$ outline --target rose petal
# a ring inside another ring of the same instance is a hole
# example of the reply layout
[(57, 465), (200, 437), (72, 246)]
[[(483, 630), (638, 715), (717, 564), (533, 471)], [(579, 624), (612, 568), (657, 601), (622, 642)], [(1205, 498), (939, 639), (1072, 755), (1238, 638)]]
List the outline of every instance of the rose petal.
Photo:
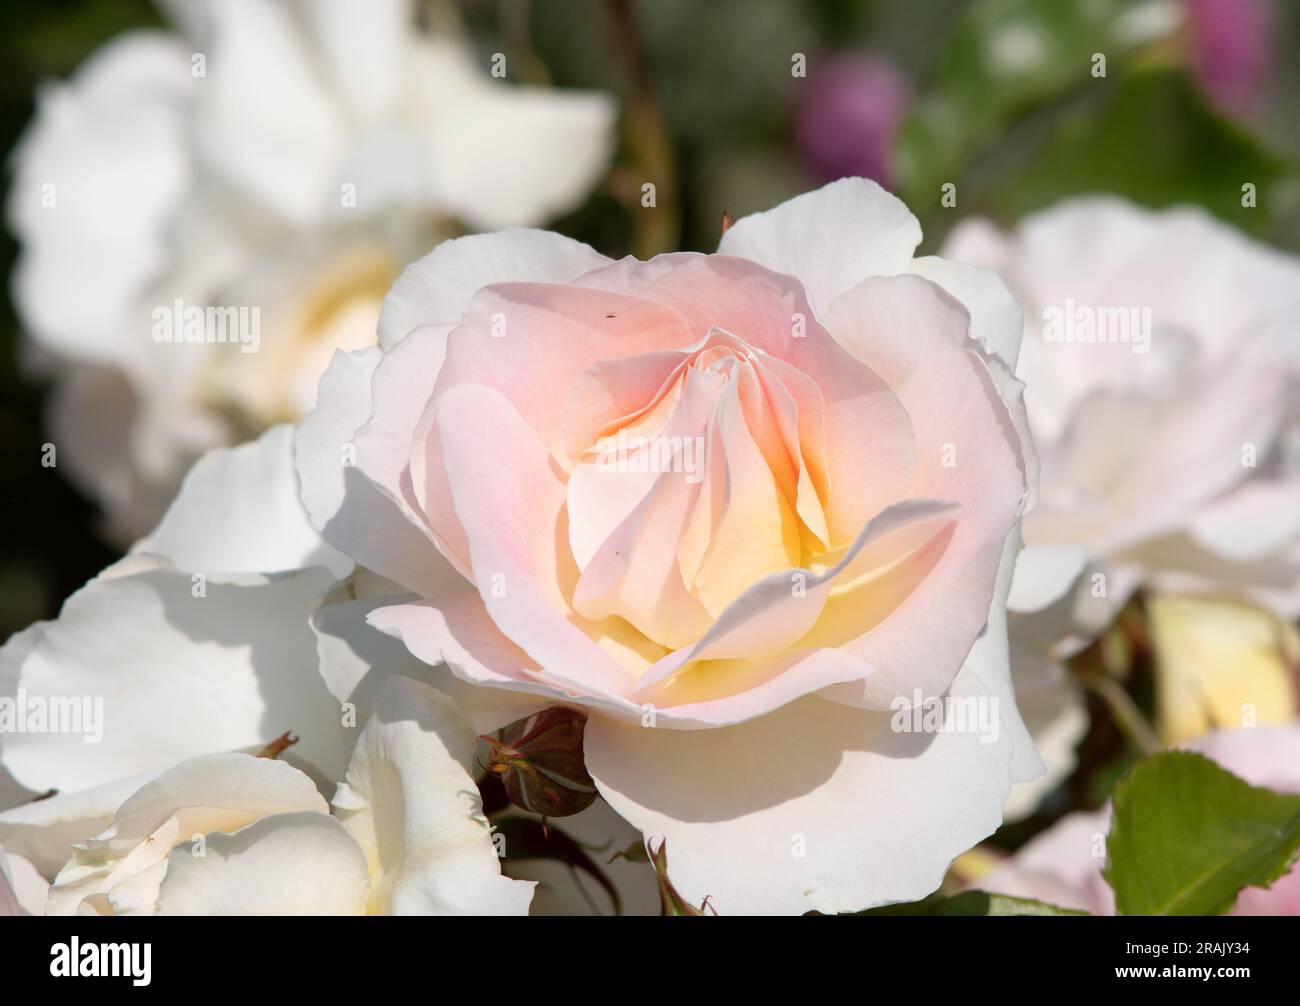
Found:
[(187, 475), (177, 497), (154, 532), (136, 545), (133, 550), (163, 556), (180, 569), (204, 573), (214, 580), (221, 579), (221, 573), (273, 573), (323, 565), (337, 577), (351, 570), (351, 559), (327, 545), (310, 522), (300, 500), (292, 455), (293, 428), (282, 424), (272, 428), (256, 441), (236, 448), (215, 450), (201, 459)]
[(348, 0), (314, 0), (298, 6), (307, 28), (323, 56), (327, 73), (352, 112), (363, 122), (378, 120), (391, 113), (399, 100), (409, 57), (409, 39), (414, 33), (415, 20), (411, 0), (380, 0), (366, 4), (364, 10)]
[[(598, 693), (619, 694), (627, 687), (628, 673), (587, 634), (570, 611), (562, 580), (572, 583), (577, 575), (563, 542), (564, 487), (550, 467), (549, 452), (511, 404), (499, 392), (465, 384), (442, 394), (438, 404), (438, 422), (446, 471), (457, 514), (468, 536), (475, 583), (491, 618), (502, 631), (552, 674), (572, 675)], [(496, 459), (509, 457), (513, 463), (503, 468)]]
[(987, 619), (1004, 542), (1019, 513), (1027, 491), (1020, 439), (989, 370), (1000, 363), (984, 358), (967, 338), (969, 319), (965, 310), (935, 285), (917, 276), (868, 279), (833, 304), (827, 316), (830, 330), (871, 365), (895, 391), (913, 419), (919, 454), (912, 494), (954, 501), (961, 506), (962, 519), (948, 532), (916, 552), (885, 577), (833, 598), (806, 643), (845, 646), (876, 669), (852, 700), (847, 689), (836, 689), (836, 698), (885, 709), (895, 697), (919, 687), (929, 696), (946, 691)]
[(24, 244), (13, 275), (14, 301), (34, 338), (76, 359), (112, 363), (134, 358), (139, 348), (122, 339), (120, 325), (168, 261), (167, 225), (192, 180), (184, 149), (187, 126), (180, 111), (195, 83), (190, 73), (188, 49), (178, 40), (156, 32), (129, 32), (109, 42), (81, 67), (70, 83), (43, 86), (37, 96), (38, 113), (14, 152), (14, 179), (6, 203), (11, 225)]
[(302, 812), (266, 816), (230, 834), (216, 833), (206, 836), (204, 855), (196, 858), (179, 849), (172, 854), (159, 890), (157, 914), (167, 916), (336, 916), (364, 914), (367, 889), (367, 866), (364, 854), (340, 822), (324, 813)]
[(315, 640), (306, 622), (315, 599), (333, 579), (320, 568), (287, 575), (254, 587), (207, 582), (204, 596), (195, 596), (192, 575), (167, 568), (147, 569), (92, 581), (67, 601), (58, 620), (45, 624), (42, 638), (23, 661), (1, 661), (0, 693), (15, 698), (21, 689), (28, 700), (74, 699), (80, 705), (102, 703), (102, 721), (80, 736), (54, 733), (5, 733), (0, 736), (0, 759), (19, 781), (35, 791), (83, 789), (148, 770), (155, 772), (182, 759), (207, 752), (261, 747), (285, 731), (296, 731), (302, 740), (293, 753), (329, 774), (341, 770), (344, 754), (338, 707), (316, 672)]
[(934, 282), (965, 306), (971, 317), (970, 335), (986, 344), (990, 352), (1000, 357), (1011, 371), (1016, 369), (1024, 323), (1023, 310), (996, 272), (933, 256), (914, 259), (909, 270)]
[(335, 162), (343, 149), (346, 132), (341, 110), (333, 105), (316, 70), (307, 40), (287, 8), (261, 0), (233, 0), (212, 7), (208, 77), (197, 91), (199, 101), (193, 112), (193, 135), (202, 164), (261, 204), (266, 211), (301, 228), (324, 216)]
[(797, 196), (773, 209), (739, 219), (721, 236), (719, 253), (750, 259), (775, 271), (798, 277), (808, 290), (814, 306), (823, 312), (836, 298), (868, 276), (890, 275), (906, 271), (921, 237), (920, 225), (902, 202), (868, 179), (852, 178), (836, 181), (818, 190)]
[[(667, 839), (671, 880), (685, 898), (697, 906), (706, 896), (721, 915), (852, 911), (892, 901), (920, 899), (938, 887), (952, 858), (996, 829), (1008, 787), (1009, 739), (986, 743), (973, 733), (908, 734), (891, 731), (888, 713), (859, 711), (809, 696), (765, 717), (723, 729), (686, 731), (645, 728), (593, 716), (585, 730), (587, 766), (606, 800), (652, 840)], [(953, 697), (988, 698), (975, 677), (963, 676), (953, 685)]]
[(372, 879), (369, 906), (372, 912), (402, 915), (527, 914), (534, 884), (504, 877), (473, 778), (469, 774), (475, 743), (474, 733), (449, 700), (431, 687), (396, 676), (385, 683), (333, 802), (342, 821), (366, 854)]
[[(386, 367), (409, 362), (407, 354), (430, 347), (440, 363), (437, 336), (428, 343), (410, 339), (401, 350), (382, 355), (376, 350), (336, 354), (322, 380), (317, 408), (297, 426), (294, 448), (303, 501), (312, 522), (329, 543), (359, 563), (415, 591), (432, 592), (448, 575), (448, 563), (428, 535), (394, 496), (399, 491), (363, 469), (358, 429), (371, 413), (371, 379), (378, 363)], [(415, 366), (406, 373), (431, 382), (438, 364), (427, 364), (430, 370)]]
[(48, 885), (29, 861), (18, 855), (9, 853), (0, 845), (0, 916), (44, 915)]
[(546, 231), (508, 227), (497, 233), (468, 236), (444, 242), (404, 270), (385, 299), (379, 322), (379, 342), (382, 349), (389, 350), (420, 325), (457, 325), (468, 309), (472, 297), (481, 289), (492, 284), (520, 282), (568, 283), (587, 272), (608, 265), (611, 261), (580, 242)]
[[(485, 85), (469, 90), (458, 102), (440, 105), (428, 144), (430, 169), (440, 202), (475, 229), (491, 230), (516, 223), (536, 224), (574, 207), (585, 197), (607, 169), (613, 146), (613, 127), (617, 111), (611, 96), (592, 92), (567, 92), (541, 88)], [(528, 164), (528, 185), (520, 184), (519, 165)], [(447, 150), (458, 151), (459, 157), (444, 156)]]
[[(312, 627), (316, 634), (321, 673), (327, 687), (340, 703), (350, 703), (356, 711), (356, 724), (364, 724), (378, 690), (389, 677), (400, 675), (430, 684), (454, 701), (478, 734), (488, 733), (541, 709), (545, 701), (502, 689), (468, 684), (443, 663), (441, 652), (429, 662), (420, 659), (400, 640), (368, 624), (368, 616), (377, 609), (390, 608), (406, 600), (406, 596), (371, 591), (366, 580), (356, 577), (339, 584), (323, 600), (312, 616)], [(477, 605), (477, 613), (452, 618), (451, 624), (464, 636), (467, 626), (490, 627), (479, 595), (463, 579), (457, 595), (466, 606)], [(525, 654), (516, 650), (507, 665), (517, 671), (528, 662)], [(501, 651), (511, 648), (498, 634), (490, 638)], [(462, 668), (468, 657), (450, 653), (447, 658)], [(440, 631), (450, 636), (446, 622)], [(482, 680), (476, 675), (469, 680)]]
[(323, 814), (328, 807), (309, 777), (284, 762), (235, 753), (203, 756), (182, 762), (145, 785), (122, 803), (108, 829), (76, 846), (72, 857), (55, 879), (49, 891), (48, 912), (55, 915), (74, 915), (85, 900), (106, 896), (108, 908), (120, 914), (154, 911), (170, 853), (194, 837), (220, 831), (234, 831), (264, 816), (278, 812), (309, 811)]

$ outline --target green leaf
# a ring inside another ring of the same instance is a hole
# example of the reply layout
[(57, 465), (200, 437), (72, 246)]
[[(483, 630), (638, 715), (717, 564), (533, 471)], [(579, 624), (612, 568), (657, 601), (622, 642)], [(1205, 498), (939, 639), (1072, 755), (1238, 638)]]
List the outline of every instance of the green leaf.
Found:
[(1085, 915), (1089, 913), (1058, 907), (1034, 900), (975, 890), (946, 897), (932, 897), (921, 901), (889, 905), (855, 914), (867, 916), (1050, 916)]
[(1189, 752), (1165, 752), (1141, 761), (1120, 781), (1115, 789), (1105, 877), (1115, 892), (1118, 912), (1125, 915), (1218, 915), (1231, 907), (1243, 886), (1266, 887), (1288, 870), (1300, 853), (1300, 796), (1282, 794), (1250, 785), (1204, 756)]

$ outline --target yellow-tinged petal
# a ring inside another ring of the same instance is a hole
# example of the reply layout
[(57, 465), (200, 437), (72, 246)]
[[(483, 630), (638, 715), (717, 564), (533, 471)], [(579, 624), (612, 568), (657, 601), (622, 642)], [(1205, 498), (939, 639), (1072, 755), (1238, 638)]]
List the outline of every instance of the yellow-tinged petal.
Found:
[(1297, 706), (1296, 669), (1300, 662), (1300, 637), (1294, 627), (1268, 610), (1233, 599), (1156, 595), (1149, 600), (1148, 607), (1157, 678), (1157, 729), (1164, 742), (1175, 743), (1195, 738), (1213, 729), (1288, 722), (1294, 718)]

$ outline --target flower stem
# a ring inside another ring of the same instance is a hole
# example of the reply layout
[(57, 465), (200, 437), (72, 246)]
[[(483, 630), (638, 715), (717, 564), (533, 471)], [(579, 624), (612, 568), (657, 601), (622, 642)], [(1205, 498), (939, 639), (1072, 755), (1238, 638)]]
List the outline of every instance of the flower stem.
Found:
[(1136, 704), (1120, 682), (1104, 672), (1088, 671), (1078, 675), (1081, 681), (1105, 703), (1120, 730), (1134, 747), (1146, 755), (1157, 753), (1164, 747)]
[[(632, 216), (634, 253), (643, 260), (660, 253), (679, 250), (680, 230), (677, 166), (664, 117), (654, 94), (649, 60), (630, 0), (610, 0), (610, 12), (616, 35), (622, 51), (629, 92), (625, 106), (624, 131), (625, 141), (632, 156), (634, 177), (627, 179), (620, 193)], [(653, 185), (653, 203), (647, 206), (642, 186), (645, 182)]]

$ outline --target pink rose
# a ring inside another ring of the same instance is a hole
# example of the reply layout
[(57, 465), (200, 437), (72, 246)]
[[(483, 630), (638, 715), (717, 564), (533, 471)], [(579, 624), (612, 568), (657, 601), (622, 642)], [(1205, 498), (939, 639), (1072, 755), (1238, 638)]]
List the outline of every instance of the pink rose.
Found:
[[(295, 445), (306, 507), (330, 544), (409, 594), (376, 604), (368, 620), (430, 665), (445, 662), (468, 687), (456, 696), (479, 725), (498, 725), (528, 710), (561, 704), (586, 710), (585, 759), (603, 797), (648, 837), (666, 836), (675, 886), (724, 913), (838, 911), (923, 896), (937, 886), (950, 859), (996, 828), (1010, 783), (1040, 769), (1010, 694), (1004, 599), (1035, 467), (1013, 369), (1021, 330), (1020, 311), (994, 274), (937, 259), (912, 259), (920, 228), (904, 206), (873, 183), (850, 178), (734, 224), (715, 255), (681, 254), (615, 262), (558, 235), (517, 229), (445, 243), (405, 271), (384, 303), (379, 349), (336, 356)], [(983, 730), (914, 731), (898, 710), (917, 699), (963, 701), (990, 713)], [(494, 723), (473, 705), (512, 693), (516, 703)]]

